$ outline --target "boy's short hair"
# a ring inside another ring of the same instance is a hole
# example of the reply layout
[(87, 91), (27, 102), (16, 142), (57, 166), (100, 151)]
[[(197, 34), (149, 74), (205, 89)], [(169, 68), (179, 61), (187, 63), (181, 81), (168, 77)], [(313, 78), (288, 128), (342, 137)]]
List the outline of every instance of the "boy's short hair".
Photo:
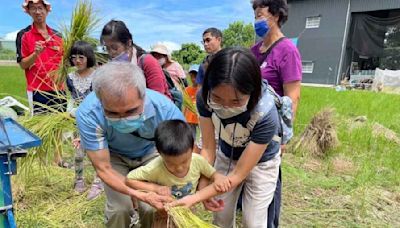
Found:
[(69, 54), (70, 59), (69, 59), (71, 66), (74, 66), (74, 62), (73, 64), (71, 57), (73, 55), (82, 55), (86, 57), (87, 59), (87, 68), (90, 68), (96, 65), (96, 60), (93, 46), (87, 42), (83, 41), (76, 41), (73, 45), (70, 51), (70, 56)]
[(159, 153), (164, 155), (171, 156), (178, 156), (187, 152), (188, 150), (193, 148), (194, 144), (194, 140), (192, 131), (189, 125), (185, 122), (181, 120), (168, 120), (160, 123), (157, 128), (155, 132), (155, 141), (156, 147)]

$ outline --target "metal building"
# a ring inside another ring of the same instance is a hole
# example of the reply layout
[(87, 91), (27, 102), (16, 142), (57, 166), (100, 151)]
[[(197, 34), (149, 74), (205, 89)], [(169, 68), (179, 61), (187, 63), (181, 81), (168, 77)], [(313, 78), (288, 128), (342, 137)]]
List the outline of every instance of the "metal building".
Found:
[[(338, 84), (340, 80), (353, 74), (373, 74), (373, 67), (378, 67), (379, 63), (387, 54), (365, 56), (355, 51), (350, 42), (354, 34), (358, 35), (354, 28), (356, 15), (369, 15), (366, 17), (377, 18), (380, 20), (395, 19), (400, 19), (400, 0), (287, 0), (289, 7), (289, 16), (288, 21), (284, 24), (282, 29), (285, 35), (290, 38), (298, 38), (297, 45), (302, 56), (303, 66), (303, 82), (307, 83), (328, 84)], [(387, 36), (393, 31), (397, 31), (400, 33), (400, 23), (387, 27), (387, 31), (381, 36), (377, 35), (382, 45), (387, 42)], [(392, 47), (400, 57), (400, 40), (398, 47)], [(396, 37), (400, 39), (400, 35)]]

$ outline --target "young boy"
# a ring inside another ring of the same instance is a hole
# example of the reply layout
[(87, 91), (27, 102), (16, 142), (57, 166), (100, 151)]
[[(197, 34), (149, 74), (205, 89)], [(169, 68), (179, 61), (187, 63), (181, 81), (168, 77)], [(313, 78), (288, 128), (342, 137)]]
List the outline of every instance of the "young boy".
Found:
[[(196, 96), (198, 88), (198, 86), (196, 82), (196, 78), (199, 67), (199, 64), (195, 64), (190, 67), (189, 72), (188, 71), (192, 84), (192, 85), (185, 88), (186, 93), (190, 96), (192, 102), (195, 104), (196, 100)], [(193, 112), (186, 108), (184, 108), (184, 115), (187, 122), (190, 126), (191, 127), (193, 132), (194, 138), (196, 138), (197, 129), (198, 123), (198, 114)]]
[[(155, 132), (155, 143), (160, 156), (156, 158), (146, 165), (131, 171), (127, 177), (127, 185), (133, 188), (147, 191), (151, 191), (161, 195), (172, 195), (175, 199), (180, 199), (184, 197), (195, 193), (201, 175), (205, 176), (215, 183), (216, 187), (208, 187), (207, 195), (213, 196), (226, 191), (230, 188), (230, 183), (224, 175), (217, 173), (213, 167), (209, 164), (205, 158), (198, 154), (192, 153), (194, 140), (190, 126), (186, 123), (180, 120), (169, 120), (160, 123)], [(167, 221), (164, 220), (164, 228)]]

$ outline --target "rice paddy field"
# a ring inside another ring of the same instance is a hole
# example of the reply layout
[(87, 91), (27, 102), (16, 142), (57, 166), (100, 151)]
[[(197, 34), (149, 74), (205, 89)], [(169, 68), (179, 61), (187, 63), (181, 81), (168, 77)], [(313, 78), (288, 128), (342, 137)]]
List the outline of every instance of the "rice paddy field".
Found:
[[(325, 108), (333, 108), (337, 135), (340, 143), (337, 147), (329, 150), (320, 156), (315, 156), (303, 150), (293, 150), (293, 146), (289, 146), (288, 152), (283, 155), (282, 173), (283, 177), (283, 193), (281, 219), (281, 227), (400, 227), (400, 95), (385, 94), (366, 91), (346, 91), (338, 92), (330, 88), (321, 88), (303, 87), (300, 104), (295, 123), (295, 138), (292, 143), (296, 142), (315, 114)], [(86, 195), (78, 195), (73, 192), (73, 183), (74, 171), (50, 165), (44, 168), (34, 163), (29, 168), (29, 172), (21, 172), (13, 178), (14, 203), (18, 227), (103, 227), (103, 212), (105, 199), (104, 195), (92, 201), (86, 201)], [(10, 94), (19, 97), (25, 104), (25, 80), (23, 71), (16, 67), (4, 67), (0, 68), (0, 97)], [(88, 182), (92, 180), (93, 170), (87, 160), (86, 178)], [(67, 144), (63, 146), (71, 162), (73, 158), (71, 145)], [(200, 210), (200, 217), (209, 221), (211, 217), (210, 213)], [(240, 215), (237, 222), (240, 223)]]

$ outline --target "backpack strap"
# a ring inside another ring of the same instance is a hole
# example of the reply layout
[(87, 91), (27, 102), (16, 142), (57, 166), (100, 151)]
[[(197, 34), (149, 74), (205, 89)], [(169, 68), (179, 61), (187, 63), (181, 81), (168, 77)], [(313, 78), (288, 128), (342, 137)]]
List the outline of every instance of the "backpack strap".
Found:
[(167, 84), (169, 89), (171, 89), (175, 88), (175, 85), (168, 71), (164, 69), (162, 69), (164, 75), (166, 79)]
[[(272, 108), (275, 104), (273, 98), (270, 94), (265, 95), (268, 96), (268, 100), (260, 100), (261, 102), (256, 109), (252, 112), (249, 120), (246, 124), (246, 128), (250, 130), (251, 131), (253, 130), (258, 121), (268, 113), (270, 112)], [(262, 110), (259, 109), (262, 108)]]
[(287, 37), (282, 37), (280, 38), (271, 45), (266, 52), (262, 54), (262, 58), (259, 61), (259, 65), (261, 66), (262, 64), (266, 59), (275, 46)]

